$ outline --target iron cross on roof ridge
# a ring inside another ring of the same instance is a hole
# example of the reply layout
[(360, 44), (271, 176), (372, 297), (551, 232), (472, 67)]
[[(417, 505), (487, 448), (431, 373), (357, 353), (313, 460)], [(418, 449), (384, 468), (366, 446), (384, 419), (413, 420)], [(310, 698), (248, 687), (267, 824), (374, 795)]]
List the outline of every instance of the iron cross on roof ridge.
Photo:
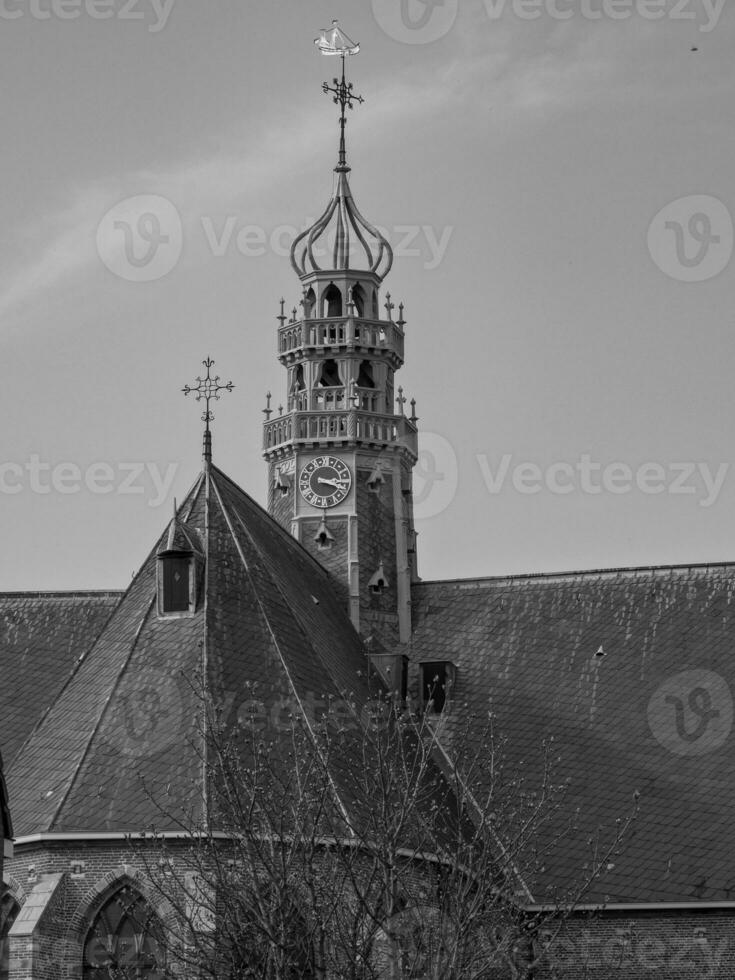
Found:
[(211, 376), (211, 368), (215, 362), (208, 356), (202, 363), (207, 368), (205, 378), (197, 376), (197, 386), (185, 385), (182, 390), (186, 397), (190, 393), (195, 394), (197, 401), (205, 400), (205, 409), (200, 419), (205, 423), (203, 457), (206, 465), (210, 463), (212, 458), (210, 422), (214, 421), (214, 414), (210, 408), (210, 400), (219, 400), (221, 391), (231, 392), (235, 386), (231, 381), (226, 384), (220, 384), (220, 375)]
[(361, 47), (349, 39), (338, 26), (338, 20), (333, 20), (331, 30), (322, 30), (319, 38), (315, 39), (315, 43), (322, 54), (329, 56), (341, 56), (342, 68), (341, 78), (335, 77), (331, 86), (325, 81), (322, 86), (324, 94), (332, 94), (334, 103), (340, 105), (341, 111), (339, 120), (340, 130), (340, 140), (338, 164), (336, 170), (349, 171), (346, 161), (345, 130), (346, 122), (346, 109), (353, 109), (355, 103), (361, 104), (365, 101), (362, 96), (353, 93), (353, 83), (346, 83), (345, 64), (347, 56), (357, 54)]

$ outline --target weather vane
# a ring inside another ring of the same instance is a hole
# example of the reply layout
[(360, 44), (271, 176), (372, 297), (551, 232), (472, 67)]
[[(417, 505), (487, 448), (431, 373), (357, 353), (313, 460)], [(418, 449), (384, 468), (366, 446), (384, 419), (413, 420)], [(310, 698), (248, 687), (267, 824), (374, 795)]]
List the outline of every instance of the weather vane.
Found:
[(346, 56), (354, 55), (359, 52), (360, 46), (347, 37), (339, 28), (337, 20), (333, 20), (331, 29), (322, 29), (320, 37), (313, 41), (323, 55), (332, 56), (340, 56), (342, 60), (342, 68), (341, 79), (335, 77), (331, 86), (325, 81), (322, 86), (323, 93), (332, 94), (334, 103), (340, 105), (341, 111), (339, 122), (341, 135), (340, 140), (338, 170), (349, 170), (346, 163), (345, 135), (346, 119), (346, 108), (352, 110), (355, 103), (363, 104), (363, 96), (353, 94), (353, 84), (346, 82), (345, 65)]
[(226, 384), (221, 384), (219, 375), (212, 377), (209, 371), (215, 362), (209, 357), (202, 362), (207, 369), (205, 378), (196, 377), (197, 386), (185, 385), (182, 390), (186, 397), (190, 393), (195, 393), (197, 401), (205, 400), (205, 408), (200, 420), (205, 421), (204, 444), (204, 456), (205, 462), (211, 462), (211, 437), (210, 424), (214, 419), (214, 415), (210, 408), (210, 400), (219, 400), (221, 391), (231, 392), (235, 386), (231, 381)]

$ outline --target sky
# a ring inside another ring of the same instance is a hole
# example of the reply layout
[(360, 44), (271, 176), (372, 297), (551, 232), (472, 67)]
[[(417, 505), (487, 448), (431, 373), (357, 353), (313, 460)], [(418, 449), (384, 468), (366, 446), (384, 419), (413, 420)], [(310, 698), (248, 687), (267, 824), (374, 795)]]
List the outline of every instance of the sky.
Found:
[(267, 490), (260, 438), (266, 390), (285, 398), (285, 373), (274, 356), (279, 298), (294, 307), (301, 289), (287, 257), (291, 239), (324, 208), (331, 192), (338, 133), (336, 108), (320, 89), (336, 68), (312, 43), (334, 18), (362, 48), (348, 69), (363, 103), (348, 118), (352, 192), (362, 213), (389, 236), (397, 257), (384, 287), (406, 307), (406, 362), (399, 381), (417, 404), (422, 449), (415, 476), (419, 571), (424, 579), (735, 560), (735, 452), (733, 446), (735, 339), (733, 59), (735, 12), (718, 0), (277, 0), (264, 4), (186, 0), (0, 0), (1, 162), (0, 304), (2, 440), (0, 447), (0, 590), (125, 588), (200, 471), (201, 407), (181, 393), (210, 355), (221, 378), (236, 386), (215, 405), (214, 462), (263, 504)]

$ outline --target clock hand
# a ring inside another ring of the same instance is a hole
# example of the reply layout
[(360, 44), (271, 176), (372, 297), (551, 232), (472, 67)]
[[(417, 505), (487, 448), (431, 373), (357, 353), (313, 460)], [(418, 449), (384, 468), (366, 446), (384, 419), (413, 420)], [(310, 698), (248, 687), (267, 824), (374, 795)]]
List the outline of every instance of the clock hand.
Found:
[(318, 482), (338, 488), (343, 488), (346, 484), (342, 481), (334, 480), (332, 479), (318, 478)]

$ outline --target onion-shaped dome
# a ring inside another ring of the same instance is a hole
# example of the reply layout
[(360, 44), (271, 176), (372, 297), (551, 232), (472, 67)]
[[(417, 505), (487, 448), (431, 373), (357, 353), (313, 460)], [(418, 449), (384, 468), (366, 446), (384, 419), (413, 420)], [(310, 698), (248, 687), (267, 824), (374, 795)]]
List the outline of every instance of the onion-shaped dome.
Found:
[(393, 263), (393, 251), (385, 237), (361, 215), (353, 199), (347, 176), (347, 168), (342, 169), (338, 167), (334, 192), (330, 201), (323, 213), (312, 226), (297, 236), (291, 248), (291, 264), (299, 276), (326, 270), (368, 270), (381, 280), (387, 275)]

